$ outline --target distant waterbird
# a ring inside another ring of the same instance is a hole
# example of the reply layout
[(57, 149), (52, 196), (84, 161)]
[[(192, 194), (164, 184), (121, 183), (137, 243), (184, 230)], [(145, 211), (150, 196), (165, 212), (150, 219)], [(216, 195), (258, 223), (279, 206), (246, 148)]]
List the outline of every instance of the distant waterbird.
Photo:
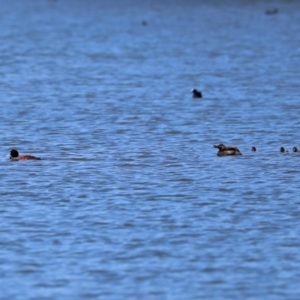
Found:
[(202, 98), (202, 92), (197, 90), (198, 89), (192, 89), (191, 92), (193, 94), (193, 98)]
[(278, 14), (279, 10), (276, 8), (272, 8), (274, 9), (269, 9), (265, 11), (265, 14), (268, 15), (274, 15)]
[(283, 147), (280, 147), (280, 152), (282, 153), (286, 153), (289, 151)]
[(16, 149), (12, 149), (10, 152), (10, 159), (13, 160), (40, 160), (41, 158), (26, 154), (22, 155), (19, 155), (19, 153)]
[(238, 148), (234, 146), (226, 146), (223, 144), (217, 144), (219, 145), (214, 145), (213, 144), (214, 148), (218, 148), (219, 150), (217, 154), (219, 156), (223, 156), (238, 155), (242, 155), (242, 154)]

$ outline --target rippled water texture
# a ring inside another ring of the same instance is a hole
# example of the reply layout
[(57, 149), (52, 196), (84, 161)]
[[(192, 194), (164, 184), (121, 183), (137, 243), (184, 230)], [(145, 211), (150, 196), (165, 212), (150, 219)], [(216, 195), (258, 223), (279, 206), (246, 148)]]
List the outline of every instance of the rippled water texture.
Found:
[[(0, 222), (0, 300), (100, 299), (300, 299), (300, 253), (300, 213), (299, 174), (300, 154), (291, 152), (294, 145), (300, 147), (299, 135), (300, 1), (150, 1), (2, 0), (0, 8), (0, 93), (1, 97)], [(243, 156), (218, 157), (212, 145), (219, 143), (238, 146)], [(40, 156), (44, 160), (11, 162), (7, 156), (13, 147), (24, 153)], [(203, 99), (192, 99), (190, 88), (197, 88), (203, 92)], [(282, 145), (290, 151), (285, 154), (278, 152)], [(265, 14), (275, 8), (279, 9), (277, 14)], [(253, 145), (259, 151), (250, 152)]]

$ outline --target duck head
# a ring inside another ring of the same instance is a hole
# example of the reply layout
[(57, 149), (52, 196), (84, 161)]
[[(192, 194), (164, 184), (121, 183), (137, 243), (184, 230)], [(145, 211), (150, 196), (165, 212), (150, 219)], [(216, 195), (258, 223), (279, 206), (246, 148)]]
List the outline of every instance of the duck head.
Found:
[(218, 148), (220, 151), (224, 151), (226, 148), (227, 147), (223, 144), (219, 144), (217, 145), (213, 145), (214, 148)]
[(16, 149), (12, 149), (10, 152), (10, 158), (15, 158), (19, 156), (19, 154), (17, 150)]

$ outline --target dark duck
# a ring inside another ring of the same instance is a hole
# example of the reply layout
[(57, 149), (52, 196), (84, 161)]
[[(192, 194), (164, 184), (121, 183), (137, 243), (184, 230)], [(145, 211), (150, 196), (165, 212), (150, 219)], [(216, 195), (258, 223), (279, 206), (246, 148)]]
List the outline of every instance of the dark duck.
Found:
[(279, 10), (276, 8), (272, 8), (274, 9), (269, 9), (265, 11), (265, 14), (268, 15), (274, 15), (278, 14)]
[(19, 153), (16, 149), (12, 149), (10, 152), (10, 159), (13, 160), (40, 160), (41, 158), (26, 154), (22, 155), (19, 155)]
[(280, 152), (282, 153), (286, 153), (289, 151), (283, 147), (280, 147)]
[(234, 146), (225, 146), (224, 144), (220, 144), (218, 145), (214, 145), (214, 147), (219, 149), (218, 153), (217, 154), (218, 156), (222, 156), (237, 155), (242, 155), (242, 154), (238, 148)]
[(293, 147), (293, 152), (300, 152), (300, 151), (297, 147)]
[(193, 94), (193, 98), (202, 98), (202, 94), (200, 90), (199, 92), (197, 89), (192, 89), (191, 92)]

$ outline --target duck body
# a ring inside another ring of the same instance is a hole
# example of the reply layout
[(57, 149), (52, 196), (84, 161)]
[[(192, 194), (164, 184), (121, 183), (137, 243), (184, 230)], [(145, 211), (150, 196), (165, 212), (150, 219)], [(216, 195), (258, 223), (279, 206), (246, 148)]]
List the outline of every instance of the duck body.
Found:
[(219, 152), (216, 154), (219, 156), (223, 156), (238, 155), (242, 155), (242, 154), (238, 148), (234, 146), (225, 146), (224, 144), (220, 144), (218, 145), (214, 145), (214, 147), (219, 149)]
[(193, 98), (202, 98), (202, 94), (200, 90), (199, 92), (197, 89), (192, 89), (191, 92), (193, 94)]
[(293, 152), (300, 152), (300, 151), (297, 147), (293, 147)]
[(19, 155), (19, 153), (16, 149), (12, 149), (10, 152), (10, 159), (13, 160), (41, 160), (41, 158), (26, 154), (22, 155)]

